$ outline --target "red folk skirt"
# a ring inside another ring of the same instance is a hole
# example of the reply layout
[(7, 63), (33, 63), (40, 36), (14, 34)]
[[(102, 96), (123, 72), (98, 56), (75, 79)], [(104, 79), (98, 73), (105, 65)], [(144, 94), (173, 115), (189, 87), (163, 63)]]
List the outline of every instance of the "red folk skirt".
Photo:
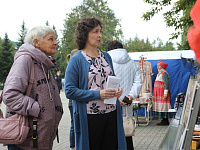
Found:
[(168, 115), (168, 110), (171, 109), (170, 97), (169, 90), (167, 95), (168, 95), (166, 99), (164, 97), (164, 82), (162, 81), (155, 81), (154, 85), (153, 100), (153, 105), (154, 117), (157, 118), (168, 118), (169, 114)]

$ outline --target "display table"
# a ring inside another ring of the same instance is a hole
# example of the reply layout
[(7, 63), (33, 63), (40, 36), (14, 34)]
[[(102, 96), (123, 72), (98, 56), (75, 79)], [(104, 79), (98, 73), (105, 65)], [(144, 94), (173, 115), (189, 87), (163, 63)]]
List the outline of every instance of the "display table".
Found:
[[(149, 124), (149, 123), (152, 119), (152, 115), (151, 111), (152, 105), (152, 97), (148, 98), (141, 97), (134, 100), (135, 101), (136, 101), (140, 103), (140, 107), (143, 107), (145, 112), (145, 116), (144, 117), (142, 116), (138, 116), (137, 111), (138, 110), (134, 110), (134, 114), (136, 114), (136, 119), (137, 117), (136, 121), (139, 127), (139, 125), (144, 125), (145, 125), (145, 126)], [(139, 124), (139, 120), (143, 120), (143, 118), (146, 122), (146, 124)]]
[(177, 112), (176, 109), (170, 109), (169, 108), (168, 113), (172, 114), (170, 115), (173, 116), (174, 119)]

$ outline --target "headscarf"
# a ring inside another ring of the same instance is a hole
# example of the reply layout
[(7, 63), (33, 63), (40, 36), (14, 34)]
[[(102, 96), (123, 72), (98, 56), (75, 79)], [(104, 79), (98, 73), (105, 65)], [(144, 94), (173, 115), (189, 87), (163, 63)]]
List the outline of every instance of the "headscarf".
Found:
[(160, 60), (158, 63), (163, 69), (167, 69), (165, 68), (169, 65), (165, 63)]
[(194, 24), (193, 26), (189, 28), (187, 35), (188, 39), (188, 42), (191, 48), (195, 53), (196, 57), (199, 63), (200, 61), (200, 0), (197, 0), (195, 4), (191, 10), (190, 13), (190, 15), (192, 19)]

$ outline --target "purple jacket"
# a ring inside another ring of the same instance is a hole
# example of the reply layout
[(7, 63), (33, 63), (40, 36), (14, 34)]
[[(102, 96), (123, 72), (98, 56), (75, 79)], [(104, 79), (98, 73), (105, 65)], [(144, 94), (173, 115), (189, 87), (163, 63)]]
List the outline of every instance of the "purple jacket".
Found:
[[(10, 116), (12, 112), (14, 112), (23, 115), (28, 116), (29, 120), (30, 130), (27, 138), (23, 144), (17, 146), (26, 150), (36, 150), (33, 146), (32, 135), (32, 128), (33, 118), (36, 117), (38, 126), (37, 132), (38, 136), (38, 146), (37, 150), (52, 150), (53, 142), (56, 136), (56, 132), (63, 113), (62, 105), (58, 90), (57, 85), (50, 71), (56, 66), (51, 60), (51, 59), (38, 49), (31, 45), (25, 42), (19, 49), (16, 53), (14, 58), (14, 62), (8, 75), (5, 83), (3, 97), (3, 101), (7, 107), (6, 117)], [(34, 66), (34, 83), (31, 92), (30, 97), (24, 95), (23, 93), (26, 93), (29, 77), (31, 70), (31, 57), (33, 58)]]

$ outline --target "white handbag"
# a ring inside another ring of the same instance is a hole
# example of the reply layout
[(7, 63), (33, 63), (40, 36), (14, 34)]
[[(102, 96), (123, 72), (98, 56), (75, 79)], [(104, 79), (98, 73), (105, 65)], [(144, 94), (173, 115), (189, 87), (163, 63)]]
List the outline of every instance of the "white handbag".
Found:
[(126, 108), (125, 112), (125, 116), (123, 116), (123, 123), (125, 135), (127, 137), (136, 135), (135, 134), (135, 126), (133, 118), (128, 116), (128, 113), (127, 106), (125, 106), (125, 110)]

